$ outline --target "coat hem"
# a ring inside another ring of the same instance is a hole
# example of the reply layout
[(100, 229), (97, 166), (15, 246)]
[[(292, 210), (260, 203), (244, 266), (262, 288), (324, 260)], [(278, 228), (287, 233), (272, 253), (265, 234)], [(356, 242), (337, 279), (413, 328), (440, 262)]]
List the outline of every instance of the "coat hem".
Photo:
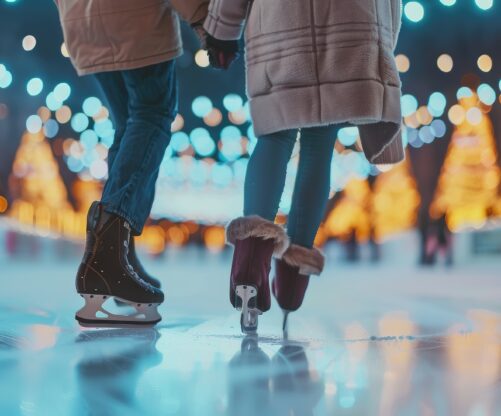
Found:
[(401, 126), (400, 87), (388, 85), (375, 80), (358, 80), (353, 82), (331, 83), (273, 91), (269, 94), (253, 97), (250, 102), (255, 134), (261, 136), (289, 129), (311, 127), (335, 124), (348, 123), (359, 126), (362, 145), (365, 154), (369, 162), (391, 164), (398, 163), (404, 159), (404, 153), (401, 141)]
[(89, 75), (104, 72), (108, 72), (137, 69), (157, 64), (175, 59), (183, 54), (183, 48), (176, 48), (175, 50), (144, 58), (126, 61), (105, 63), (96, 64), (82, 68), (75, 65), (78, 75), (81, 76)]

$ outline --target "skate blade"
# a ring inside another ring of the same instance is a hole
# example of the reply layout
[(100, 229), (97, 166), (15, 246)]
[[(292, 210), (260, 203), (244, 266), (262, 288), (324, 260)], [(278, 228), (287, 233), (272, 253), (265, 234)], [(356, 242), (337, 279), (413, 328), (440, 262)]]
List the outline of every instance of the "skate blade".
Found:
[(125, 305), (133, 308), (135, 312), (128, 315), (123, 315), (112, 313), (106, 310), (103, 305), (111, 296), (87, 294), (81, 294), (85, 301), (85, 305), (76, 313), (75, 318), (81, 326), (86, 327), (144, 327), (153, 326), (161, 321), (161, 317), (157, 309), (160, 303), (137, 303), (117, 297), (114, 298)]
[(283, 308), (283, 322), (282, 326), (283, 336), (286, 341), (288, 338), (288, 318), (290, 311), (284, 310)]
[(235, 294), (242, 301), (236, 303), (242, 306), (235, 308), (241, 311), (241, 317), (240, 321), (242, 334), (250, 335), (254, 335), (257, 333), (258, 321), (258, 316), (262, 314), (262, 312), (254, 306), (256, 304), (257, 290), (254, 286), (246, 285), (238, 285), (235, 289)]

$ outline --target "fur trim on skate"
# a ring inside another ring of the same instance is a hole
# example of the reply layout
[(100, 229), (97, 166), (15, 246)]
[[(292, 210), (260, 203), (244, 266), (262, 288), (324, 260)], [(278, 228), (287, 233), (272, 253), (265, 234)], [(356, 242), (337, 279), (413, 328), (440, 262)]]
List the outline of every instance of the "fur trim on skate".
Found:
[(273, 239), (275, 247), (274, 252), (275, 257), (281, 258), (284, 253), (287, 249), (289, 245), (289, 240), (282, 226), (278, 225), (259, 216), (249, 216), (245, 217), (239, 217), (229, 223), (226, 229), (226, 236), (228, 244), (234, 245), (236, 240), (243, 240), (252, 237), (259, 237), (266, 240)]
[(291, 244), (281, 259), (291, 266), (299, 267), (301, 275), (309, 276), (312, 275), (320, 275), (324, 268), (325, 260), (325, 256), (316, 248), (309, 249), (295, 244)]

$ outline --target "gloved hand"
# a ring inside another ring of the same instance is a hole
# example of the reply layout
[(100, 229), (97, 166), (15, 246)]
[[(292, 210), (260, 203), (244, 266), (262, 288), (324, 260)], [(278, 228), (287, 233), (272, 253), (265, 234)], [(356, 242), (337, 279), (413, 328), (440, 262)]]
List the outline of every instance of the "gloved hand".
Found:
[(208, 34), (206, 34), (206, 45), (210, 63), (213, 68), (227, 70), (233, 62), (240, 56), (239, 49), (238, 41), (230, 41), (220, 40), (215, 38)]

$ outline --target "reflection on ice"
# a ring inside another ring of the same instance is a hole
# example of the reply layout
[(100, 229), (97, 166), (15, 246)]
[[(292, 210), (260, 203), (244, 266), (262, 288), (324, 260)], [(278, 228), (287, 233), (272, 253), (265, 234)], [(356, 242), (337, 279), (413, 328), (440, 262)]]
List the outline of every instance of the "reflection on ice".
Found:
[(82, 299), (73, 294), (73, 264), (48, 261), (36, 265), (18, 261), (8, 262), (9, 294), (0, 292), (0, 414), (8, 416), (85, 415), (174, 415), (187, 416), (238, 415), (369, 415), (392, 416), (432, 414), (440, 416), (499, 415), (501, 407), (501, 321), (500, 310), (501, 288), (497, 265), (476, 265), (448, 271), (424, 271), (392, 264), (369, 267), (350, 268), (331, 264), (322, 278), (313, 280), (303, 308), (291, 317), (288, 341), (281, 334), (281, 312), (275, 307), (261, 319), (258, 338), (240, 336), (239, 317), (226, 300), (228, 259), (209, 258), (184, 253), (182, 257), (149, 265), (158, 276), (166, 275), (167, 302), (160, 308), (164, 321), (154, 329), (82, 330), (72, 318)]

